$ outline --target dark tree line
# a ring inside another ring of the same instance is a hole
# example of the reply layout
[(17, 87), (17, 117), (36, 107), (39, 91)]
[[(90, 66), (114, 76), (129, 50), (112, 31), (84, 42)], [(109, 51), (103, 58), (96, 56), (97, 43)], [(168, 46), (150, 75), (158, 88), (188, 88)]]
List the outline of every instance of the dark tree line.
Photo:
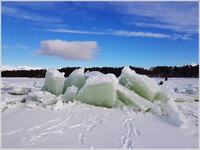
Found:
[[(199, 77), (199, 65), (196, 66), (186, 65), (181, 67), (171, 66), (162, 66), (152, 67), (151, 69), (147, 69), (149, 70), (143, 68), (130, 66), (131, 69), (135, 70), (136, 73), (146, 75), (150, 77)], [(46, 73), (46, 69), (41, 69), (43, 70), (27, 70), (7, 71), (2, 71), (1, 74), (2, 77), (29, 77), (40, 78), (44, 78)], [(119, 77), (121, 73), (122, 67), (101, 67), (103, 68), (97, 67), (94, 67), (90, 68), (85, 68), (85, 72), (90, 71), (98, 71), (104, 73), (104, 74), (111, 73), (115, 74), (118, 78)], [(79, 67), (68, 67), (64, 68), (58, 69), (60, 72), (64, 72), (65, 73), (65, 77), (67, 77), (76, 69), (81, 68)]]
[(43, 69), (39, 70), (21, 70), (5, 71), (1, 71), (1, 76), (4, 77), (30, 77), (30, 78), (32, 77), (37, 78), (41, 78), (45, 77), (46, 71), (46, 69)]

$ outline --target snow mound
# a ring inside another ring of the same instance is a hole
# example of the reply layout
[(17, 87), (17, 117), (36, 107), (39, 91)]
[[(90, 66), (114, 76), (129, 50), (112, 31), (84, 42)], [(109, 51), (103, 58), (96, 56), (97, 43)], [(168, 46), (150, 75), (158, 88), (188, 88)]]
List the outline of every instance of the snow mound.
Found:
[(8, 66), (1, 66), (1, 71), (7, 71), (20, 70), (38, 70), (45, 69), (40, 67), (35, 67), (21, 66), (14, 67)]
[(64, 73), (61, 73), (57, 70), (53, 69), (49, 69), (46, 74), (45, 77), (45, 81), (44, 85), (42, 89), (43, 90), (47, 91), (58, 96), (58, 95), (62, 93), (63, 89), (64, 82), (65, 78), (64, 77)]
[(56, 104), (51, 108), (54, 110), (58, 111), (63, 109), (64, 104), (62, 100), (61, 96), (59, 96), (57, 101)]
[(128, 67), (124, 67), (122, 71), (122, 73), (119, 80), (119, 83), (128, 88), (131, 90), (136, 91), (134, 92), (148, 100), (153, 101), (157, 93), (160, 88), (155, 81), (155, 80), (150, 78), (145, 75), (141, 75), (137, 74), (134, 70), (132, 70)]

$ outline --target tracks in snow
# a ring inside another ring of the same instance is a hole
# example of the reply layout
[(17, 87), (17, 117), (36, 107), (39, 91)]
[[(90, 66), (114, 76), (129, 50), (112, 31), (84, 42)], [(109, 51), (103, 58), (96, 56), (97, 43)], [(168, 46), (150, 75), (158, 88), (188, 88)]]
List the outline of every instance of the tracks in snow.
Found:
[[(94, 116), (90, 116), (90, 115), (83, 119), (80, 123), (76, 123), (74, 122), (79, 116), (75, 113), (72, 111), (68, 111), (64, 117), (61, 117), (43, 122), (42, 124), (38, 124), (29, 128), (13, 130), (2, 134), (2, 136), (11, 136), (14, 134), (20, 134), (23, 136), (22, 141), (23, 144), (28, 145), (34, 145), (38, 143), (40, 143), (46, 140), (51, 136), (57, 135), (56, 136), (62, 135), (67, 132), (70, 132), (70, 130), (74, 130), (75, 132), (75, 136), (77, 136), (77, 139), (80, 144), (84, 144), (87, 136), (88, 135), (97, 128), (103, 124), (105, 119), (103, 115)], [(77, 131), (80, 131), (80, 132), (77, 133)], [(77, 130), (77, 128), (81, 128), (79, 129)]]
[(120, 139), (121, 143), (122, 144), (120, 148), (132, 148), (130, 149), (134, 148), (135, 143), (134, 142), (135, 138), (140, 137), (141, 135), (139, 131), (133, 124), (134, 118), (132, 117), (123, 117), (121, 118), (123, 122), (123, 126), (126, 130), (125, 136), (124, 134)]
[(95, 128), (100, 125), (102, 125), (104, 121), (103, 117), (99, 116), (100, 117), (88, 117), (85, 119), (79, 124), (75, 124), (69, 127), (70, 128), (77, 128), (82, 127), (84, 128), (83, 132), (82, 132), (78, 135), (78, 139), (80, 143), (84, 144), (85, 138), (85, 137), (89, 131), (90, 133)]
[(61, 118), (57, 118), (57, 119), (46, 121), (47, 122), (41, 125), (38, 125), (34, 127), (27, 129), (28, 132), (29, 130), (29, 132), (37, 130), (38, 133), (34, 135), (26, 137), (23, 139), (23, 143), (26, 144), (35, 144), (36, 142), (41, 140), (47, 137), (48, 136), (50, 136), (56, 134), (63, 134), (69, 122), (72, 117), (70, 113), (69, 111), (65, 116), (66, 117)]

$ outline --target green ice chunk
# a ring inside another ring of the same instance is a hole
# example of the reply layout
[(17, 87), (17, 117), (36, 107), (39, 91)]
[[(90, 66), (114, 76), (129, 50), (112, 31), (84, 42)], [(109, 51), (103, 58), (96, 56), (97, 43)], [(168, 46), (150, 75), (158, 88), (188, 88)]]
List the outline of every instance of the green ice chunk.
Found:
[(195, 98), (193, 97), (181, 96), (183, 97), (179, 96), (181, 97), (176, 97), (174, 101), (177, 102), (195, 102)]
[(108, 107), (108, 108), (115, 107), (116, 105), (116, 89), (117, 81), (116, 77), (112, 74), (97, 74), (94, 76), (89, 76), (85, 84), (81, 90), (79, 92), (76, 98), (78, 100), (84, 103), (85, 103), (97, 106)]
[(160, 88), (157, 84), (155, 80), (150, 78), (145, 75), (140, 75), (134, 72), (136, 71), (132, 70), (128, 67), (124, 67), (122, 71), (122, 73), (119, 80), (119, 83), (124, 86), (131, 90), (135, 91), (134, 92), (148, 100), (153, 101), (155, 97), (157, 92)]
[(152, 103), (149, 101), (140, 96), (133, 91), (132, 91), (125, 87), (119, 84), (118, 85), (117, 91), (118, 95), (118, 98), (124, 102), (125, 104), (130, 105), (134, 105), (139, 111), (140, 109), (145, 112), (146, 111), (152, 107)]
[(63, 102), (74, 101), (72, 100), (76, 97), (78, 90), (78, 88), (74, 86), (70, 86), (72, 87), (68, 87), (62, 98)]
[(151, 110), (154, 113), (159, 116), (161, 116), (161, 112), (160, 107), (154, 104), (140, 96), (133, 91), (119, 84), (118, 85), (117, 89), (118, 97), (118, 98), (124, 102), (125, 104), (129, 105), (133, 105), (136, 110), (140, 110), (144, 112), (149, 111), (147, 110)]
[(48, 70), (45, 76), (45, 82), (43, 88), (42, 86), (42, 90), (48, 91), (49, 92), (53, 94), (58, 96), (58, 95), (62, 93), (63, 89), (64, 81), (65, 80), (64, 73), (60, 73), (59, 71), (54, 69), (49, 69), (51, 70)]
[(75, 70), (74, 70), (65, 81), (64, 84), (63, 93), (66, 93), (64, 92), (68, 89), (67, 88), (72, 86), (73, 85), (77, 87), (78, 87), (79, 90), (82, 88), (85, 83), (85, 79), (86, 80), (84, 76), (84, 68), (79, 69)]
[(161, 91), (157, 92), (156, 96), (155, 97), (154, 101), (165, 101), (169, 96), (170, 95), (164, 92), (159, 92)]

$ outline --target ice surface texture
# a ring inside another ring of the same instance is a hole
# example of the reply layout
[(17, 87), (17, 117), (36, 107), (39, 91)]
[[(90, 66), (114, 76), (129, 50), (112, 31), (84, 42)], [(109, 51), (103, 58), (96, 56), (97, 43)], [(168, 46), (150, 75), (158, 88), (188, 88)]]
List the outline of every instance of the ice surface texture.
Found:
[(44, 85), (42, 89), (46, 91), (48, 91), (53, 94), (57, 95), (57, 96), (63, 92), (63, 87), (65, 78), (64, 77), (64, 73), (60, 73), (60, 72), (54, 69), (49, 69), (51, 70), (48, 70), (45, 76), (45, 81)]
[(112, 74), (106, 74), (97, 73), (96, 75), (92, 75), (88, 77), (85, 84), (81, 90), (79, 92), (76, 98), (80, 101), (85, 103), (94, 105), (99, 106), (110, 107), (114, 107), (116, 104), (116, 99), (117, 101), (116, 94), (117, 80), (115, 76)]
[(39, 104), (40, 103), (42, 103), (44, 107), (45, 106), (46, 106), (54, 104), (57, 102), (57, 97), (54, 95), (46, 91), (37, 91), (35, 92), (29, 93), (26, 97), (26, 101), (28, 102), (33, 101)]
[(79, 88), (77, 89), (81, 89), (85, 83), (84, 70), (84, 68), (79, 69), (75, 70), (74, 70), (65, 81), (64, 84), (63, 93), (66, 93), (64, 92), (68, 89), (67, 88), (72, 86), (73, 85), (77, 87)]
[(73, 100), (76, 96), (78, 92), (78, 88), (74, 86), (70, 86), (72, 87), (68, 87), (66, 91), (62, 97), (62, 98), (64, 102), (73, 101)]
[(17, 86), (15, 86), (11, 88), (8, 92), (9, 93), (12, 95), (25, 95), (31, 92), (31, 89), (27, 87)]
[(155, 80), (150, 78), (145, 75), (141, 75), (137, 74), (134, 70), (132, 70), (128, 67), (124, 67), (122, 71), (122, 73), (119, 80), (119, 83), (128, 88), (131, 90), (136, 91), (134, 92), (148, 100), (153, 101), (156, 95), (158, 90), (160, 89)]
[(140, 110), (144, 112), (149, 111), (147, 110), (151, 110), (154, 113), (159, 116), (161, 116), (161, 111), (159, 107), (149, 101), (138, 95), (133, 91), (129, 90), (129, 89), (119, 84), (118, 85), (117, 92), (118, 94), (118, 98), (128, 105), (132, 105), (135, 107), (132, 109), (138, 110), (136, 111)]

